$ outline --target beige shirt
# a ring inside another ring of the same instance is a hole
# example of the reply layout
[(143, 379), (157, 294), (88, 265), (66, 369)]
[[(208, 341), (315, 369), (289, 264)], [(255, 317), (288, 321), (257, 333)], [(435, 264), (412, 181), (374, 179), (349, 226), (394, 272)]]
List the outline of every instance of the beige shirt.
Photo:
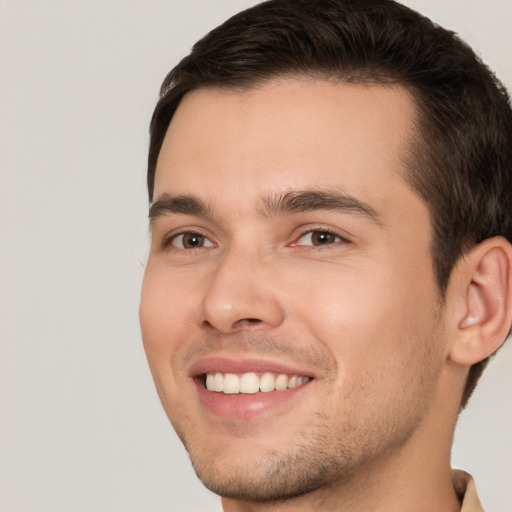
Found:
[(460, 470), (452, 470), (452, 478), (455, 491), (462, 504), (461, 512), (484, 512), (484, 511), (478, 497), (473, 479), (468, 473)]

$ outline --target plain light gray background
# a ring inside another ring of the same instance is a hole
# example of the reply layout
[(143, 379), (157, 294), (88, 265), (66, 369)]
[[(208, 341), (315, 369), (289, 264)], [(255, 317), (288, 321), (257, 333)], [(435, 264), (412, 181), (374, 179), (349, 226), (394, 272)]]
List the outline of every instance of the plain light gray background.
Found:
[[(185, 454), (162, 411), (148, 371), (140, 339), (137, 313), (145, 240), (146, 211), (145, 172), (148, 122), (164, 75), (201, 35), (235, 12), (257, 2), (248, 0), (87, 0), (0, 0), (0, 207), (1, 231), (0, 278), (1, 333), (0, 374), (0, 511), (5, 512), (136, 512), (220, 510), (219, 500), (197, 482)], [(491, 364), (457, 430), (452, 463), (473, 473), (487, 511), (510, 512), (512, 508), (512, 351), (510, 342)], [(511, 88), (512, 84), (511, 36), (512, 4), (509, 0), (406, 0), (409, 4), (458, 32), (477, 49)]]

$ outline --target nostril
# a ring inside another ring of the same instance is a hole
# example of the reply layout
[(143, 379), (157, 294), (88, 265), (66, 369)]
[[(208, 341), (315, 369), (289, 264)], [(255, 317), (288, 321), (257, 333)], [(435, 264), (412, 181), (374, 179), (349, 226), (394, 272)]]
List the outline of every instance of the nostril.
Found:
[(241, 327), (245, 326), (254, 325), (262, 323), (262, 320), (257, 318), (243, 318), (239, 320), (232, 326), (237, 327)]
[[(262, 320), (257, 318), (243, 318), (233, 323), (230, 329), (238, 329), (252, 325), (256, 325), (262, 323)], [(213, 323), (207, 320), (203, 321), (203, 328), (210, 330), (215, 330), (217, 329)]]

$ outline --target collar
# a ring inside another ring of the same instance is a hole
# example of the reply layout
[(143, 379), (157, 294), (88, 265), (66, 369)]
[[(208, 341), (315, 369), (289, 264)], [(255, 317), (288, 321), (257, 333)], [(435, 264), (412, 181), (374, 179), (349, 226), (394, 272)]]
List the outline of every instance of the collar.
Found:
[(455, 491), (462, 504), (461, 512), (485, 512), (479, 500), (473, 478), (467, 473), (460, 470), (452, 470), (452, 479)]

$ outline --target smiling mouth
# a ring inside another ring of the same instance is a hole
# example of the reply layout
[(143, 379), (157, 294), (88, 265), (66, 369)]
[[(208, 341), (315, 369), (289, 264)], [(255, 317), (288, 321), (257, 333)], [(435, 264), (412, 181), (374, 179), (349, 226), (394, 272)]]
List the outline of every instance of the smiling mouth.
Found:
[(203, 382), (204, 386), (208, 391), (226, 394), (246, 394), (267, 393), (275, 391), (282, 391), (299, 387), (304, 385), (313, 379), (308, 376), (277, 374), (267, 372), (260, 374), (249, 372), (241, 374), (214, 372), (209, 372), (203, 375)]

